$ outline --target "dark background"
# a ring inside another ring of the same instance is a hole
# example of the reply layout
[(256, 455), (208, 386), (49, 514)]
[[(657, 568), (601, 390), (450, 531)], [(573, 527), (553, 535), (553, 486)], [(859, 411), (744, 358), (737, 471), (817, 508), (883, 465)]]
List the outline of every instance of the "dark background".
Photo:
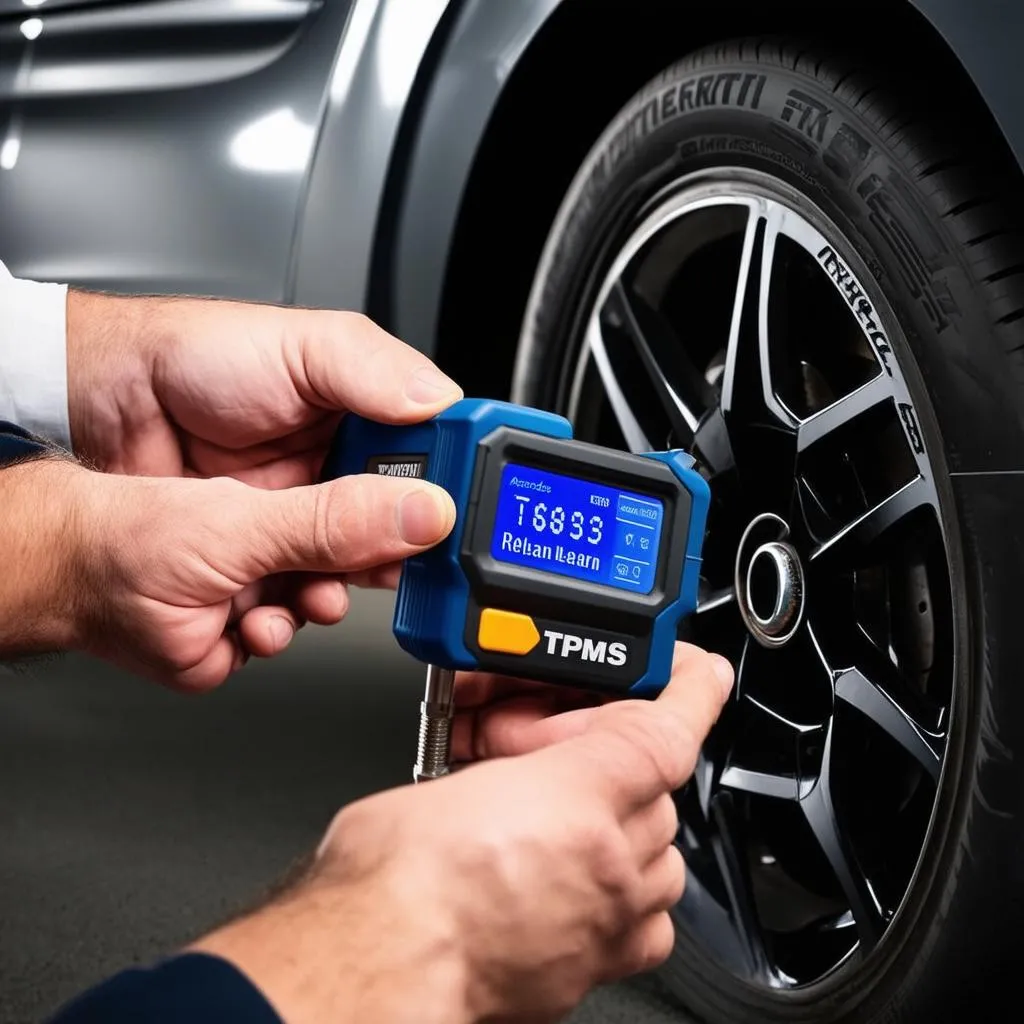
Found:
[[(356, 797), (409, 780), (423, 671), (398, 648), (390, 632), (391, 594), (357, 592), (347, 621), (331, 629), (307, 627), (285, 655), (272, 661), (255, 661), (220, 690), (202, 697), (183, 697), (83, 658), (66, 658), (0, 672), (0, 1022), (38, 1022), (72, 994), (126, 965), (151, 960), (188, 941), (254, 900), (316, 842), (337, 808)], [(643, 984), (597, 992), (571, 1018), (572, 1024), (667, 1024), (678, 1021)]]

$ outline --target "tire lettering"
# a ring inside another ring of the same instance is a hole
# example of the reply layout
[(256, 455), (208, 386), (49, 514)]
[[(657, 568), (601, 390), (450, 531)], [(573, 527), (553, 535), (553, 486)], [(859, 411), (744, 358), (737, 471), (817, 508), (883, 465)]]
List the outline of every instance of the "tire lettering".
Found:
[(950, 324), (949, 313), (955, 312), (955, 305), (946, 287), (940, 282), (934, 282), (922, 253), (903, 227), (903, 222), (896, 217), (897, 201), (895, 196), (883, 187), (882, 179), (873, 173), (858, 187), (858, 191), (869, 209), (869, 219), (883, 238), (897, 261), (900, 275), (913, 297), (921, 306), (938, 333)]
[(813, 183), (813, 179), (806, 169), (806, 164), (798, 162), (775, 148), (759, 140), (733, 136), (702, 136), (695, 138), (689, 138), (679, 144), (677, 151), (681, 159), (689, 159), (700, 155), (740, 153), (758, 156), (772, 161), (785, 167), (789, 173), (803, 181)]
[(692, 111), (725, 106), (758, 110), (767, 76), (763, 74), (730, 71), (701, 75), (686, 79), (669, 87), (660, 94), (649, 99), (623, 122), (607, 146), (603, 160), (595, 171), (595, 181), (609, 176), (638, 140), (671, 118)]
[(765, 75), (735, 72), (722, 72), (714, 74), (707, 74), (685, 80), (670, 87), (661, 94), (659, 107), (663, 119), (690, 111), (719, 106), (729, 106), (758, 109), (766, 79)]
[(892, 377), (892, 369), (889, 364), (891, 345), (869, 298), (865, 295), (853, 274), (831, 246), (826, 245), (817, 254), (818, 261), (834, 282), (861, 325), (888, 375)]
[(766, 75), (754, 75), (748, 74), (744, 76), (743, 82), (737, 102), (737, 105), (742, 107), (747, 105), (747, 95), (752, 83), (754, 88), (754, 94), (750, 102), (750, 108), (755, 110), (759, 108), (760, 101), (763, 89), (766, 82)]
[[(719, 75), (719, 83), (721, 87), (721, 102), (725, 105), (732, 105), (732, 92), (734, 84), (743, 77), (740, 73), (734, 72), (729, 72)], [(739, 104), (743, 106), (743, 101)]]
[(678, 112), (677, 101), (677, 97), (678, 93), (675, 89), (671, 89), (661, 94), (661, 117), (663, 121), (675, 116)]
[(911, 404), (902, 402), (897, 405), (907, 433), (909, 442), (915, 454), (920, 455), (925, 451), (915, 410)]
[(716, 76), (712, 75), (707, 75), (699, 77), (697, 83), (696, 105), (703, 107), (714, 105), (713, 91)]
[(822, 143), (832, 110), (808, 94), (794, 88), (788, 92), (780, 118), (814, 141)]

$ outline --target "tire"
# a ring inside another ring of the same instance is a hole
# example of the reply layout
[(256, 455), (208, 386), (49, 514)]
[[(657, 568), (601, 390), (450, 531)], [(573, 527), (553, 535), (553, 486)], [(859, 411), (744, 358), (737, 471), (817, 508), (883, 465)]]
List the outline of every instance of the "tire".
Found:
[[(707, 1024), (787, 1021), (844, 1022), (997, 1019), (991, 999), (1012, 992), (1021, 924), (1023, 690), (1019, 684), (1024, 638), (1013, 613), (1024, 564), (1018, 521), (1024, 507), (1024, 254), (1019, 173), (967, 100), (918, 75), (901, 75), (810, 45), (757, 39), (710, 46), (667, 69), (628, 103), (595, 144), (563, 200), (538, 267), (524, 320), (512, 391), (513, 400), (568, 413), (580, 437), (632, 448), (630, 428), (650, 446), (692, 445), (711, 482), (713, 501), (704, 566), (741, 560), (740, 522), (729, 524), (729, 502), (758, 480), (772, 494), (775, 452), (759, 406), (749, 431), (726, 406), (703, 340), (720, 328), (700, 304), (720, 280), (710, 271), (667, 313), (687, 262), (666, 276), (657, 316), (689, 327), (661, 337), (657, 366), (697, 367), (702, 382), (679, 370), (680, 388), (711, 395), (690, 435), (667, 412), (671, 436), (645, 434), (643, 400), (614, 399), (607, 381), (627, 379), (612, 364), (612, 333), (629, 330), (629, 319), (603, 320), (631, 239), (641, 239), (634, 283), (702, 236), (707, 217), (666, 242), (659, 258), (636, 231), (677, 199), (688, 217), (705, 217), (707, 197), (741, 198), (753, 210), (780, 210), (830, 247), (791, 258), (832, 278), (764, 301), (778, 331), (729, 322), (722, 337), (770, 337), (769, 365), (787, 381), (798, 340), (824, 365), (840, 362), (800, 317), (822, 316), (811, 294), (831, 311), (838, 295), (859, 325), (879, 378), (895, 368), (900, 390), (883, 404), (888, 441), (861, 457), (849, 454), (876, 429), (860, 420), (807, 471), (807, 448), (778, 499), (794, 515), (811, 516), (797, 472), (839, 480), (852, 464), (860, 482), (904, 448), (926, 459), (914, 472), (932, 481), (935, 503), (927, 513), (941, 542), (926, 539), (923, 517), (907, 536), (943, 549), (944, 568), (929, 570), (931, 608), (907, 628), (917, 638), (931, 629), (933, 659), (919, 673), (915, 656), (890, 655), (902, 678), (920, 678), (927, 697), (945, 701), (938, 780), (912, 783), (903, 818), (878, 810), (874, 834), (862, 841), (841, 817), (817, 853), (791, 852), (784, 871), (851, 913), (831, 918), (832, 935), (857, 935), (851, 951), (815, 966), (812, 932), (768, 931), (752, 887), (757, 821), (779, 818), (764, 828), (781, 850), (814, 825), (801, 796), (791, 807), (766, 792), (725, 793), (726, 746), (753, 731), (761, 754), (774, 756), (790, 744), (737, 724), (753, 705), (741, 688), (707, 744), (721, 763), (716, 792), (732, 821), (713, 844), (717, 820), (702, 823), (706, 840), (688, 838), (689, 886), (677, 913), (677, 947), (657, 977), (674, 1002)], [(850, 714), (847, 691), (827, 711), (835, 741), (810, 784), (833, 791), (832, 807), (897, 807), (907, 765), (891, 773), (857, 751), (888, 749), (870, 730), (885, 716)], [(735, 612), (718, 634), (695, 615), (690, 636), (739, 659), (752, 650), (749, 686), (774, 694), (803, 678), (772, 661)], [(854, 908), (871, 918), (860, 881), (845, 889), (836, 863), (869, 863), (868, 845), (880, 859), (906, 860), (906, 887), (872, 930), (862, 927)], [(807, 615), (847, 652), (846, 604), (810, 577)], [(850, 557), (883, 562), (895, 580), (906, 541), (896, 525)], [(757, 469), (730, 468), (719, 484), (708, 425), (716, 410), (736, 453)], [(791, 949), (802, 974), (779, 978), (779, 952)], [(922, 815), (918, 853), (901, 828), (915, 814)], [(862, 565), (839, 577), (859, 593), (869, 571)], [(679, 797), (681, 818), (693, 814), (696, 778)], [(727, 845), (740, 853), (724, 866), (707, 852)], [(754, 600), (735, 575), (737, 609)], [(826, 497), (821, 512), (837, 520), (840, 498)], [(795, 384), (782, 404), (791, 412), (804, 394)], [(658, 384), (649, 391), (652, 410), (668, 392)], [(795, 412), (798, 435), (816, 408)], [(926, 790), (930, 811), (909, 810)], [(714, 871), (735, 881), (713, 890)], [(807, 551), (821, 539), (808, 524)], [(722, 952), (736, 937), (743, 955)]]

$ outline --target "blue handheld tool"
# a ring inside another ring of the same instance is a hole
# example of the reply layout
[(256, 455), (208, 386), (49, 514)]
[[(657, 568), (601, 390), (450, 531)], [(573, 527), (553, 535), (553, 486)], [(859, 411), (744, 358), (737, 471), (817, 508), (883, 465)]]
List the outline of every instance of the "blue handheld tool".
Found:
[(322, 479), (365, 473), (425, 479), (448, 490), (457, 508), (456, 526), (440, 545), (404, 561), (392, 627), (400, 647), (428, 666), (415, 780), (447, 773), (454, 670), (479, 669), (618, 695), (655, 696), (668, 681), (679, 620), (696, 609), (702, 545), (710, 493), (691, 456), (680, 450), (634, 455), (573, 439), (570, 421), (550, 413), (501, 401), (464, 399), (424, 424), (391, 427), (349, 415), (342, 421), (322, 472)]

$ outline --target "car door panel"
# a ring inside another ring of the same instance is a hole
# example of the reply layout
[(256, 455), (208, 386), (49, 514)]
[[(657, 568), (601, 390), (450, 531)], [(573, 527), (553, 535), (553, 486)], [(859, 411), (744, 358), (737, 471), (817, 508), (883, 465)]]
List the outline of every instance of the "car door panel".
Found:
[(0, 257), (21, 276), (127, 291), (200, 293), (279, 301), (283, 298), (295, 220), (313, 152), (323, 96), (351, 4), (346, 0), (132, 0), (60, 9), (60, 4), (11, 17), (12, 3), (0, 8)]

